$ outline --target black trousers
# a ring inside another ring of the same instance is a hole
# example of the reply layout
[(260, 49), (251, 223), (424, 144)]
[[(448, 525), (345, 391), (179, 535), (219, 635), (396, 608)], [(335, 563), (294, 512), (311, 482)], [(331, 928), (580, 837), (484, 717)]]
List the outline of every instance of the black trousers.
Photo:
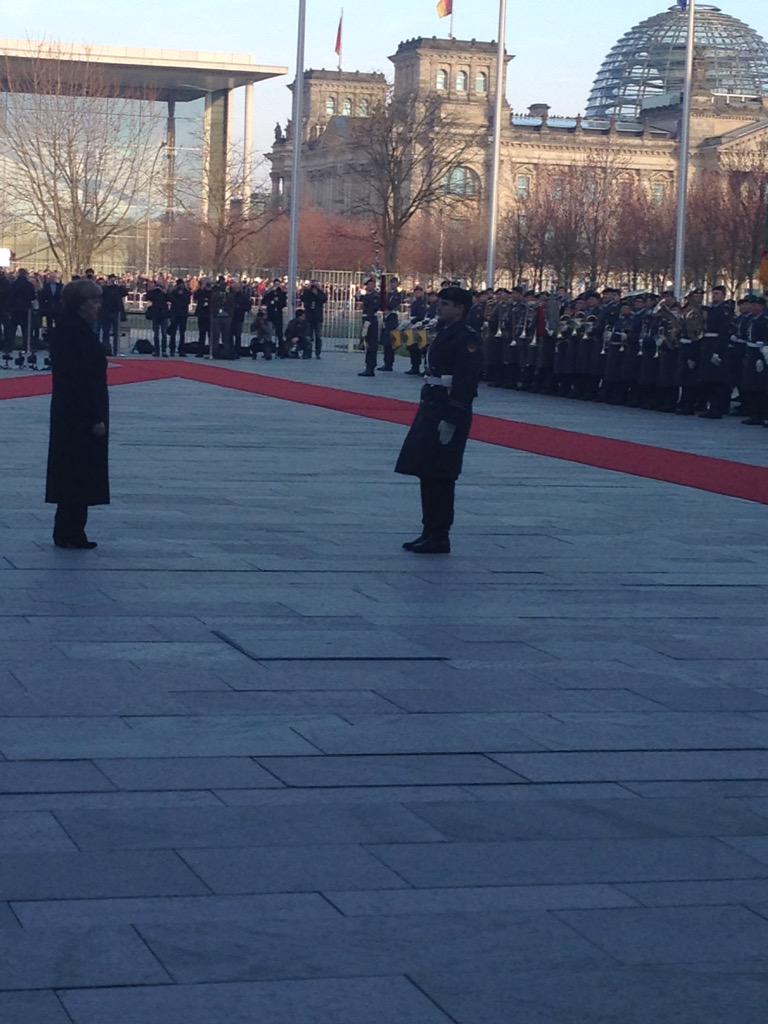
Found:
[(268, 318), (273, 327), (278, 344), (282, 343), (283, 339), (283, 315), (282, 311), (270, 314)]
[(55, 541), (62, 543), (78, 542), (86, 539), (85, 530), (88, 514), (88, 505), (68, 502), (58, 504), (55, 513), (53, 536)]
[(377, 320), (368, 321), (368, 329), (365, 338), (365, 343), (366, 347), (365, 354), (365, 362), (366, 370), (371, 371), (375, 371), (378, 358), (379, 336), (379, 326)]
[(187, 316), (183, 314), (172, 314), (169, 321), (168, 330), (168, 335), (171, 355), (174, 355), (176, 351), (176, 336), (178, 332), (178, 350), (180, 354), (184, 352), (184, 347), (187, 324)]
[(411, 369), (417, 372), (419, 372), (421, 368), (422, 356), (422, 351), (417, 344), (408, 347), (408, 352), (411, 364)]
[(322, 332), (323, 322), (309, 321), (308, 324), (308, 334), (310, 342), (310, 346), (314, 341), (314, 348), (316, 356), (320, 356), (322, 351)]
[(448, 535), (454, 520), (455, 481), (442, 479), (420, 478), (423, 532), (425, 536)]

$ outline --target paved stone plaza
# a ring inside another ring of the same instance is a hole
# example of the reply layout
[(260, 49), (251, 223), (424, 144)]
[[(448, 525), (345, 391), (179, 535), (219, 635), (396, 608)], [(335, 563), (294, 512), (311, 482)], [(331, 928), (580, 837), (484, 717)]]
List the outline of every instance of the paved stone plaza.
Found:
[[(417, 482), (392, 474), (403, 426), (180, 380), (113, 387), (112, 508), (92, 511), (89, 532), (101, 545), (92, 553), (55, 550), (50, 543), (51, 510), (42, 504), (48, 398), (0, 400), (3, 463), (0, 547), (0, 1016), (2, 1024), (676, 1024), (765, 1024), (768, 989), (768, 533), (765, 505), (474, 442), (468, 447), (452, 556), (418, 559), (399, 547), (419, 531)], [(768, 431), (483, 389), (477, 411), (767, 466)], [(359, 357), (333, 354), (319, 362), (243, 365), (249, 371), (410, 400), (419, 383), (402, 375), (358, 381)]]

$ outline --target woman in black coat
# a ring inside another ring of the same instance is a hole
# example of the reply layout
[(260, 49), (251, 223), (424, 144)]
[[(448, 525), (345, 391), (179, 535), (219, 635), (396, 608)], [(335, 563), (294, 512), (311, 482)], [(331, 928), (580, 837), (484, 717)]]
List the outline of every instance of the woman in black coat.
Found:
[(92, 281), (82, 278), (69, 284), (61, 292), (62, 312), (57, 318), (51, 352), (52, 392), (46, 502), (57, 505), (53, 535), (56, 547), (74, 549), (93, 549), (97, 543), (88, 540), (85, 531), (89, 506), (109, 504), (108, 451), (109, 405), (107, 383), (107, 358), (96, 333), (101, 299), (101, 288)]

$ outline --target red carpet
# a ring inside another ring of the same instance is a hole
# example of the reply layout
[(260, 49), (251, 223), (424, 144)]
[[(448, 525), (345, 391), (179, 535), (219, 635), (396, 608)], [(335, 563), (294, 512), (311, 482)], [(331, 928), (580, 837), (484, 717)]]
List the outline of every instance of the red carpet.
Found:
[[(476, 415), (471, 436), (474, 440), (540, 455), (762, 503), (768, 505), (768, 468), (587, 434), (482, 415)], [(110, 385), (128, 384), (168, 378), (180, 378), (383, 421), (408, 425), (412, 419), (416, 404), (391, 398), (366, 395), (340, 389), (263, 376), (199, 362), (137, 362), (111, 364), (109, 374)], [(40, 396), (50, 392), (50, 374), (0, 380), (0, 399)]]

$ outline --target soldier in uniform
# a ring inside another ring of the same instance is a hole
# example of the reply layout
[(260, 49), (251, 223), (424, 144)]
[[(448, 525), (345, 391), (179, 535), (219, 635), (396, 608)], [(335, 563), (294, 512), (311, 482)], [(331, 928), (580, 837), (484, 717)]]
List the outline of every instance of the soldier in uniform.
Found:
[(732, 333), (732, 309), (726, 301), (726, 289), (720, 285), (712, 288), (712, 302), (705, 312), (705, 329), (701, 344), (701, 355), (699, 367), (699, 378), (703, 388), (703, 398), (706, 402), (707, 408), (700, 414), (703, 418), (720, 419), (729, 412), (731, 388), (728, 379), (728, 347)]
[(528, 308), (522, 290), (515, 286), (511, 290), (502, 324), (503, 338), (501, 386), (507, 389), (516, 390), (520, 381), (522, 364), (520, 354), (521, 340), (525, 340), (526, 323), (528, 312)]
[(506, 346), (505, 327), (508, 312), (512, 297), (506, 288), (498, 288), (495, 293), (494, 301), (490, 313), (485, 338), (484, 354), (485, 358), (485, 377), (491, 387), (502, 387), (504, 367), (504, 351)]
[(740, 411), (749, 412), (744, 406), (743, 396), (741, 390), (741, 383), (743, 363), (746, 352), (746, 346), (754, 312), (753, 306), (754, 296), (748, 293), (739, 304), (739, 314), (736, 319), (728, 350), (729, 381), (732, 393), (734, 389), (738, 389)]
[(626, 396), (626, 404), (633, 408), (639, 405), (640, 347), (640, 340), (644, 317), (646, 295), (637, 293), (632, 300), (632, 314), (622, 362), (621, 375), (621, 380)]
[(465, 321), (472, 301), (469, 291), (453, 286), (440, 290), (438, 331), (427, 352), (427, 371), (418, 411), (401, 450), (395, 472), (418, 477), (420, 481), (423, 530), (418, 538), (403, 545), (404, 549), (419, 554), (445, 554), (450, 552), (450, 530), (453, 523), (455, 483), (461, 472), (464, 452), (472, 421), (472, 406), (481, 372), (481, 360), (478, 337)]
[(699, 370), (701, 342), (704, 331), (704, 312), (702, 306), (703, 293), (695, 288), (688, 294), (683, 311), (684, 326), (678, 351), (678, 365), (677, 382), (680, 389), (680, 398), (676, 413), (683, 415), (694, 415), (701, 400), (701, 387), (699, 383)]
[(646, 297), (646, 303), (642, 318), (639, 341), (639, 353), (638, 386), (637, 390), (639, 407), (643, 409), (655, 409), (656, 402), (657, 358), (654, 327), (654, 310), (659, 300), (657, 295), (651, 294)]
[(558, 296), (543, 293), (540, 299), (541, 310), (539, 314), (539, 337), (537, 343), (537, 354), (535, 372), (535, 390), (549, 394), (555, 393), (554, 374), (554, 368), (556, 341), (561, 316), (563, 311), (563, 307)]
[(680, 339), (684, 327), (681, 306), (673, 299), (670, 303), (662, 302), (656, 319), (657, 329), (656, 339), (658, 358), (658, 373), (656, 390), (659, 410), (668, 413), (674, 413), (678, 407), (679, 385), (678, 371)]
[(748, 418), (742, 421), (746, 425), (765, 425), (768, 418), (768, 371), (766, 367), (766, 357), (768, 353), (768, 317), (766, 313), (766, 298), (754, 296), (749, 304), (751, 312), (742, 370), (742, 377), (739, 383), (744, 411), (748, 412)]
[(621, 311), (620, 296), (620, 290), (612, 288), (606, 288), (603, 293), (603, 303), (597, 312), (598, 319), (591, 333), (587, 374), (586, 397), (590, 400), (599, 400), (603, 397), (601, 393), (601, 382), (604, 376), (605, 368), (605, 362), (608, 346)]
[(619, 314), (610, 330), (606, 351), (603, 381), (605, 401), (611, 404), (626, 404), (627, 398), (627, 389), (623, 377), (623, 367), (627, 352), (627, 346), (633, 323), (633, 311), (631, 302), (626, 300), (620, 304)]
[(599, 318), (600, 306), (600, 295), (595, 291), (584, 292), (585, 310), (585, 318), (583, 328), (579, 331), (576, 341), (575, 364), (575, 378), (572, 396), (577, 398), (588, 399), (592, 397), (592, 381), (591, 377), (592, 359), (592, 351), (595, 333)]
[[(426, 319), (427, 307), (427, 300), (423, 288), (418, 285), (414, 287), (410, 309), (411, 326), (422, 323)], [(411, 364), (410, 370), (406, 371), (406, 375), (421, 375), (422, 350), (418, 344), (418, 340), (414, 337), (413, 343), (407, 346)]]
[(381, 306), (381, 297), (377, 289), (375, 280), (371, 278), (365, 284), (365, 289), (362, 299), (362, 336), (365, 346), (365, 369), (357, 376), (373, 377), (375, 375), (379, 343), (379, 313)]
[(531, 290), (524, 292), (525, 315), (522, 328), (518, 340), (518, 354), (520, 373), (519, 379), (522, 390), (531, 391), (534, 384), (538, 337), (538, 314), (539, 304), (535, 292)]
[(397, 330), (399, 323), (399, 313), (403, 300), (403, 294), (399, 287), (399, 281), (397, 277), (393, 277), (386, 298), (386, 310), (384, 318), (382, 335), (383, 349), (383, 365), (378, 367), (378, 371), (389, 372), (393, 371), (395, 355), (390, 332)]

